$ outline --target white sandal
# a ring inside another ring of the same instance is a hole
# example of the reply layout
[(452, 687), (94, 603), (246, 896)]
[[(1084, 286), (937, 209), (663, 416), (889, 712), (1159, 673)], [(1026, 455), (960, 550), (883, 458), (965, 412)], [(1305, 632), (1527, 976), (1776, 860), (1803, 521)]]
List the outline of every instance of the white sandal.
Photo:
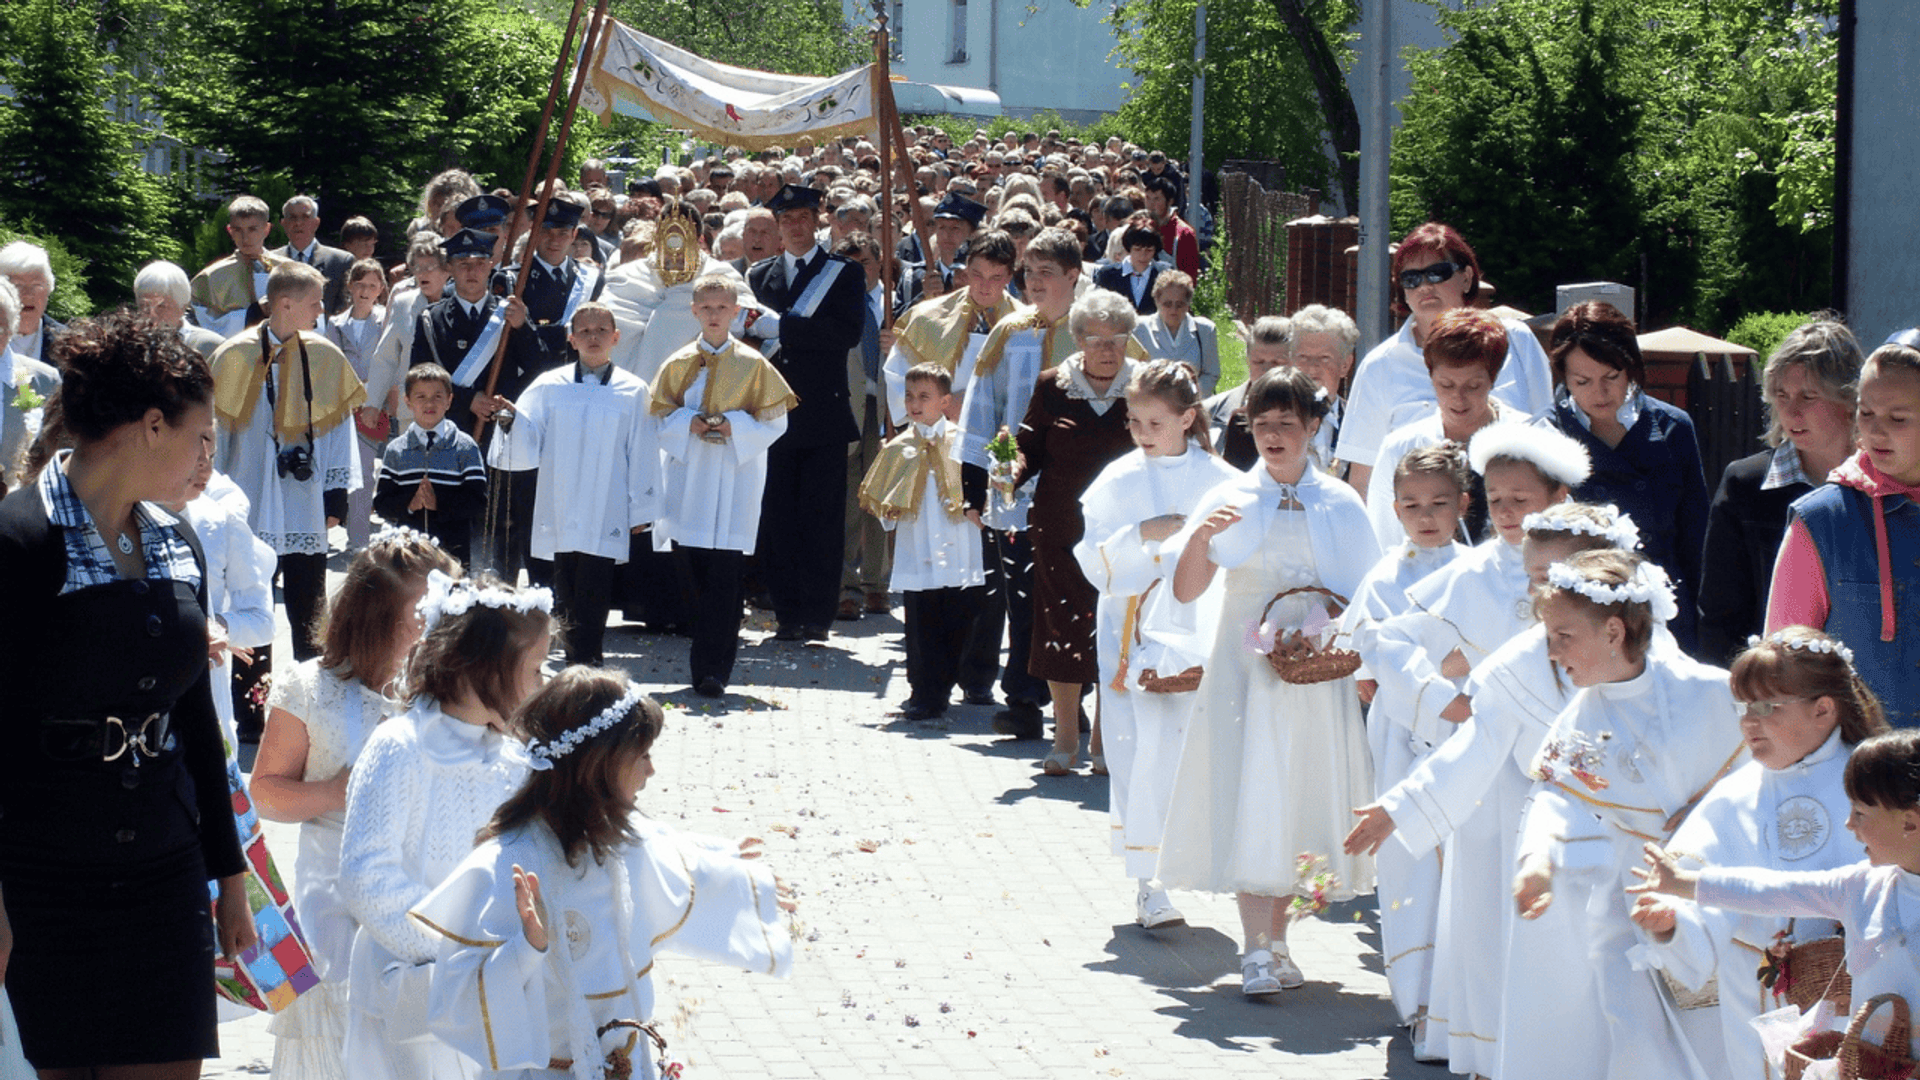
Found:
[(1283, 988), (1279, 979), (1274, 972), (1273, 954), (1268, 950), (1263, 949), (1246, 953), (1242, 959), (1243, 995), (1251, 997), (1266, 996), (1279, 993)]
[(1272, 950), (1272, 970), (1282, 989), (1294, 989), (1303, 986), (1305, 981), (1303, 973), (1291, 957), (1285, 944), (1280, 944)]
[(1184, 916), (1172, 905), (1165, 888), (1141, 889), (1136, 899), (1137, 923), (1145, 929), (1156, 929), (1185, 923)]
[(1041, 764), (1041, 770), (1044, 775), (1059, 777), (1074, 774), (1077, 755), (1076, 751), (1065, 751), (1055, 750), (1046, 755)]

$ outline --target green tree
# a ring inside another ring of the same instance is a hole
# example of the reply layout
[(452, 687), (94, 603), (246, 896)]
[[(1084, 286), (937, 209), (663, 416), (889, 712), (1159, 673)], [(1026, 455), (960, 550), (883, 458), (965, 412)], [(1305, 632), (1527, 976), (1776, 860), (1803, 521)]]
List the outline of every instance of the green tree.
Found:
[(1392, 207), (1396, 232), (1425, 220), (1446, 220), (1470, 238), (1505, 302), (1534, 310), (1549, 308), (1555, 284), (1604, 278), (1636, 284), (1648, 324), (1682, 321), (1710, 331), (1723, 330), (1744, 311), (1817, 309), (1830, 289), (1830, 232), (1818, 208), (1831, 206), (1831, 172), (1820, 175), (1818, 115), (1832, 112), (1832, 42), (1821, 4), (1783, 0), (1722, 0), (1709, 6), (1687, 0), (1501, 0), (1435, 7), (1450, 45), (1410, 56), (1415, 89), (1401, 105), (1403, 124), (1393, 150)]
[[(177, 222), (175, 194), (162, 182), (139, 171), (131, 128), (108, 111), (120, 84), (108, 65), (110, 58), (92, 11), (55, 0), (25, 0), (15, 6), (0, 38), (0, 81), (13, 86), (13, 106), (0, 114), (0, 217), (41, 239), (56, 239), (76, 258), (92, 266), (97, 300), (128, 299), (134, 270), (150, 258), (178, 258), (179, 248), (170, 231)], [(68, 296), (56, 296), (53, 303), (67, 317), (81, 312)], [(89, 303), (76, 278), (74, 293), (83, 309)], [(68, 278), (57, 274), (63, 294)]]
[[(849, 26), (841, 0), (613, 0), (609, 8), (614, 17), (642, 32), (719, 63), (785, 74), (827, 76), (871, 62), (872, 50), (864, 30)], [(565, 8), (555, 0), (547, 0), (550, 10), (558, 9), (558, 20), (564, 24)]]
[[(1351, 28), (1360, 14), (1355, 0), (1209, 0), (1207, 7), (1206, 99), (1204, 103), (1203, 153), (1212, 166), (1230, 158), (1276, 159), (1286, 166), (1290, 186), (1332, 191), (1357, 206), (1359, 127), (1344, 73), (1353, 61)], [(1174, 151), (1188, 146), (1193, 77), (1195, 0), (1121, 0), (1110, 19), (1121, 36), (1115, 54), (1135, 73), (1119, 118), (1138, 142)], [(1336, 155), (1328, 159), (1329, 142)]]

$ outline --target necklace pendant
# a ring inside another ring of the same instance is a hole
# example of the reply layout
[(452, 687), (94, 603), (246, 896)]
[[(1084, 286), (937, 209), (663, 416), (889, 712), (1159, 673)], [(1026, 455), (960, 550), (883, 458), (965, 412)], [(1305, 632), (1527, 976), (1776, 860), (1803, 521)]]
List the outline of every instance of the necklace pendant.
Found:
[(116, 545), (121, 554), (126, 555), (131, 555), (134, 551), (134, 545), (129, 535), (125, 533), (121, 533), (117, 538)]

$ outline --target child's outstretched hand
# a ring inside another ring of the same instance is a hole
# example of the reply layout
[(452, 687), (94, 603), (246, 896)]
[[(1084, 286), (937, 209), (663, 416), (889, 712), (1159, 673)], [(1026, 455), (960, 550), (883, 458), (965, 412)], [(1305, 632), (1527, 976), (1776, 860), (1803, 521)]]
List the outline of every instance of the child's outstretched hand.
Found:
[(542, 918), (544, 908), (537, 874), (526, 871), (516, 863), (512, 868), (517, 910), (520, 916), (525, 937), (529, 944), (537, 950), (544, 952), (548, 946), (548, 934)]
[(1634, 923), (1662, 944), (1670, 941), (1675, 931), (1677, 920), (1675, 908), (1667, 900), (1651, 895), (1642, 895), (1637, 898), (1629, 916)]
[(791, 913), (797, 911), (797, 903), (796, 894), (792, 887), (776, 875), (775, 880), (776, 885), (777, 905), (781, 910)]
[(757, 837), (744, 837), (738, 843), (738, 857), (742, 859), (757, 859), (764, 854), (762, 839)]
[(1376, 803), (1352, 810), (1353, 815), (1360, 819), (1345, 838), (1343, 845), (1344, 853), (1350, 855), (1374, 855), (1387, 838), (1391, 836), (1396, 827), (1388, 813)]
[(1648, 842), (1643, 847), (1647, 869), (1634, 868), (1632, 872), (1640, 880), (1640, 884), (1627, 887), (1626, 892), (1633, 894), (1665, 894), (1693, 900), (1699, 873), (1682, 868), (1676, 859), (1656, 843)]
[(1223, 506), (1213, 511), (1203, 522), (1193, 535), (1193, 540), (1204, 543), (1241, 520), (1242, 516), (1236, 506)]
[(1513, 886), (1517, 912), (1523, 919), (1537, 919), (1549, 909), (1552, 899), (1553, 868), (1550, 861), (1544, 856), (1530, 856), (1516, 877)]

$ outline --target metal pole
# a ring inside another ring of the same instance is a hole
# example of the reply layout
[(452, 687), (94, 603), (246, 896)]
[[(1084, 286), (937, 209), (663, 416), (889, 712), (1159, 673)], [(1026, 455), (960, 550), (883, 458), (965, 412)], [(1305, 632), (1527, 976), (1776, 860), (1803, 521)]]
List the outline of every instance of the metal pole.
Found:
[(1369, 105), (1362, 119), (1360, 174), (1360, 238), (1357, 273), (1356, 322), (1360, 331), (1359, 349), (1362, 355), (1390, 335), (1389, 289), (1386, 274), (1389, 265), (1388, 162), (1392, 105), (1389, 99), (1388, 66), (1393, 55), (1390, 0), (1366, 0), (1363, 6), (1362, 51)]
[(1194, 75), (1192, 82), (1192, 94), (1188, 161), (1187, 165), (1188, 195), (1185, 217), (1196, 229), (1200, 218), (1203, 161), (1202, 134), (1205, 90), (1206, 28), (1206, 4), (1202, 2), (1196, 6), (1195, 26)]

